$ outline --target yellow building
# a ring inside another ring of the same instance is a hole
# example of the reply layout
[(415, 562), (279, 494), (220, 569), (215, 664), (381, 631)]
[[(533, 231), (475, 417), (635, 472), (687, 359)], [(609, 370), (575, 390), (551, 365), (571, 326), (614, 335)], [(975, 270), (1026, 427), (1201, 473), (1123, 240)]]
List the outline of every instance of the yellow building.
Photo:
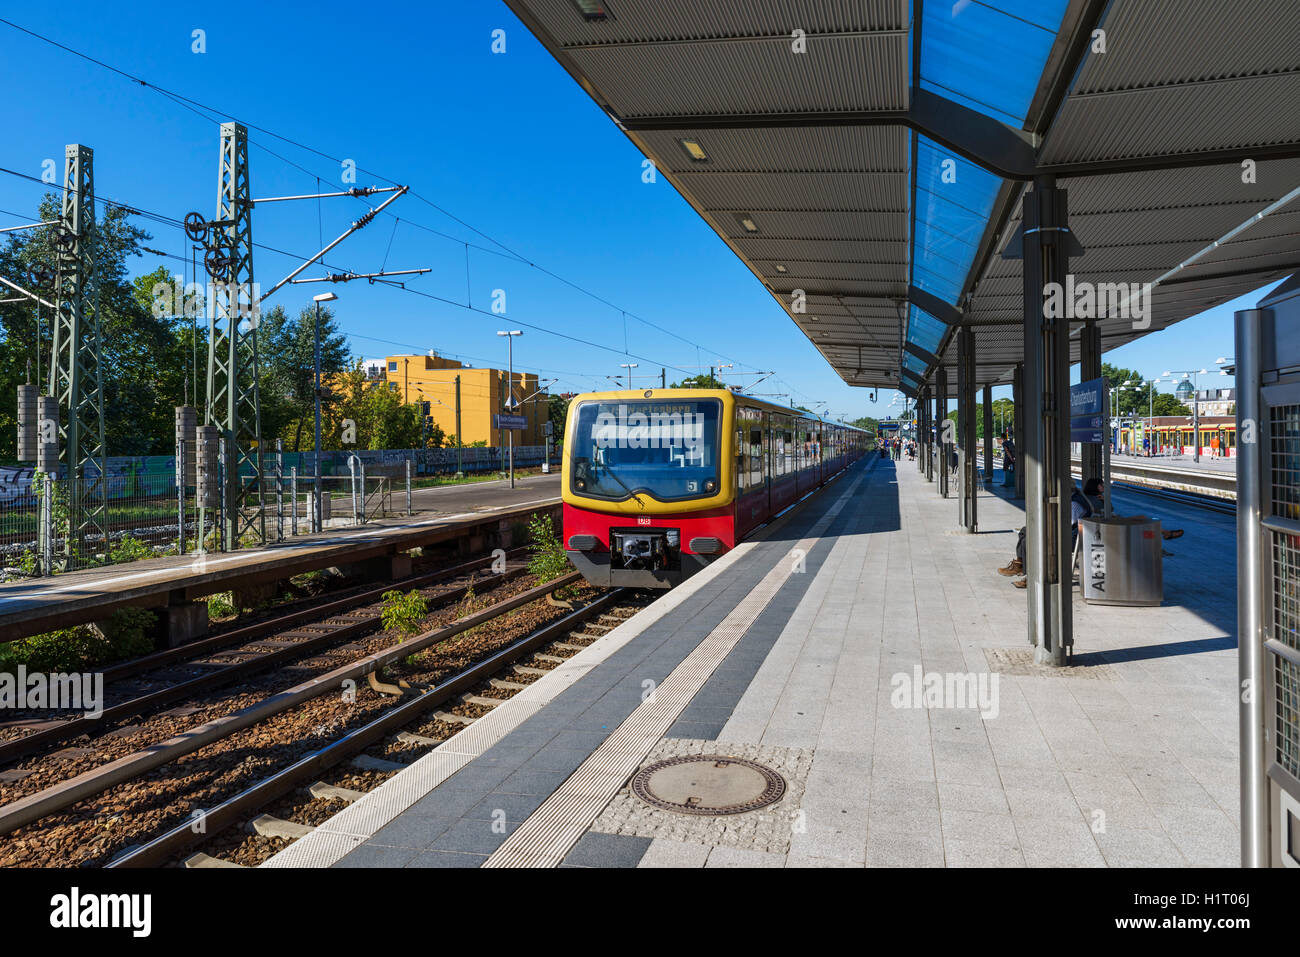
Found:
[[(464, 367), (460, 362), (430, 354), (388, 356), (385, 361), (384, 374), (389, 388), (400, 393), (405, 403), (430, 402), (429, 414), (448, 437), (456, 435), (457, 382), (459, 376), (461, 443), (467, 446), (481, 441), (494, 448), (506, 444), (507, 435), (493, 427), (493, 415), (504, 412), (509, 393), (506, 370)], [(538, 376), (516, 371), (514, 375), (514, 398), (518, 406), (516, 413), (527, 420), (527, 428), (514, 432), (514, 444), (519, 445), (543, 445), (545, 441), (543, 429), (548, 417), (548, 395), (539, 391)]]

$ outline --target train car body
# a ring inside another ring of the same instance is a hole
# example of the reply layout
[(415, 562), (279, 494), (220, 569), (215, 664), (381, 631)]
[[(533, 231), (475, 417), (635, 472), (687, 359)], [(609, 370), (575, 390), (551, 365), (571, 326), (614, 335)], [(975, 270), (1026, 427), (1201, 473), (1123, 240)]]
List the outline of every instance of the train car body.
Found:
[(652, 389), (582, 394), (571, 400), (565, 432), (562, 477), (564, 540), (569, 559), (591, 583), (606, 586), (669, 588), (735, 547), (738, 542), (864, 454), (875, 441), (869, 433), (804, 412), (722, 389)]
[(1124, 422), (1118, 429), (1117, 445), (1119, 450), (1133, 455), (1191, 455), (1196, 453), (1198, 446), (1202, 456), (1235, 457), (1237, 453), (1236, 416), (1202, 416), (1196, 423), (1191, 416), (1161, 416)]

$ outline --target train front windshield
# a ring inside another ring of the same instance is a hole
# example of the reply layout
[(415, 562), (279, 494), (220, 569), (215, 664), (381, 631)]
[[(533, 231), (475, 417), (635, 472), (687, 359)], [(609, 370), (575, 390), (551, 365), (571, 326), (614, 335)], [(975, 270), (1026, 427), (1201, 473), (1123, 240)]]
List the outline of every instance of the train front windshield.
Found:
[(687, 400), (666, 399), (638, 401), (586, 401), (579, 405), (569, 440), (572, 492), (583, 496), (621, 501), (641, 492), (663, 501), (710, 497), (719, 491), (719, 427), (722, 405), (717, 399)]

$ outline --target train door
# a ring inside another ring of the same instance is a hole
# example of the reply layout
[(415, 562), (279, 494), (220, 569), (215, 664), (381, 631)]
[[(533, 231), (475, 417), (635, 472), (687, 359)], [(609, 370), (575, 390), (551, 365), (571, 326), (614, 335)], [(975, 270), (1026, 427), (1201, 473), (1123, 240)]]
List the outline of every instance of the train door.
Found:
[(765, 411), (762, 415), (764, 447), (764, 483), (766, 495), (765, 500), (765, 515), (769, 517), (772, 515), (772, 489), (774, 448), (773, 441), (773, 416)]

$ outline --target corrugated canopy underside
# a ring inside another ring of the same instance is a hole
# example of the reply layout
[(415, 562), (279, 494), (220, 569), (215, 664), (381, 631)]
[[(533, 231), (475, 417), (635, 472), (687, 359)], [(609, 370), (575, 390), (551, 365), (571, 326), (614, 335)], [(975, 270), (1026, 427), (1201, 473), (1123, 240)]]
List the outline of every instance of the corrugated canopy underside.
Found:
[[(979, 383), (1008, 382), (1022, 355), (1023, 292), (1020, 261), (999, 254), (1019, 226), (1020, 198), (1032, 174), (1054, 174), (1069, 196), (1070, 227), (1086, 251), (1069, 262), (1076, 282), (1155, 282), (1149, 326), (1121, 318), (1102, 320), (1103, 348), (1111, 349), (1300, 269), (1300, 202), (1257, 216), (1300, 186), (1300, 2), (1259, 0), (1247, 11), (1220, 0), (756, 0), (728, 5), (702, 0), (507, 0), (508, 4), (755, 274), (841, 377), (852, 385), (890, 388), (933, 376), (935, 359), (955, 359), (954, 319), (976, 327)], [(1002, 161), (1022, 144), (1030, 165)]]

